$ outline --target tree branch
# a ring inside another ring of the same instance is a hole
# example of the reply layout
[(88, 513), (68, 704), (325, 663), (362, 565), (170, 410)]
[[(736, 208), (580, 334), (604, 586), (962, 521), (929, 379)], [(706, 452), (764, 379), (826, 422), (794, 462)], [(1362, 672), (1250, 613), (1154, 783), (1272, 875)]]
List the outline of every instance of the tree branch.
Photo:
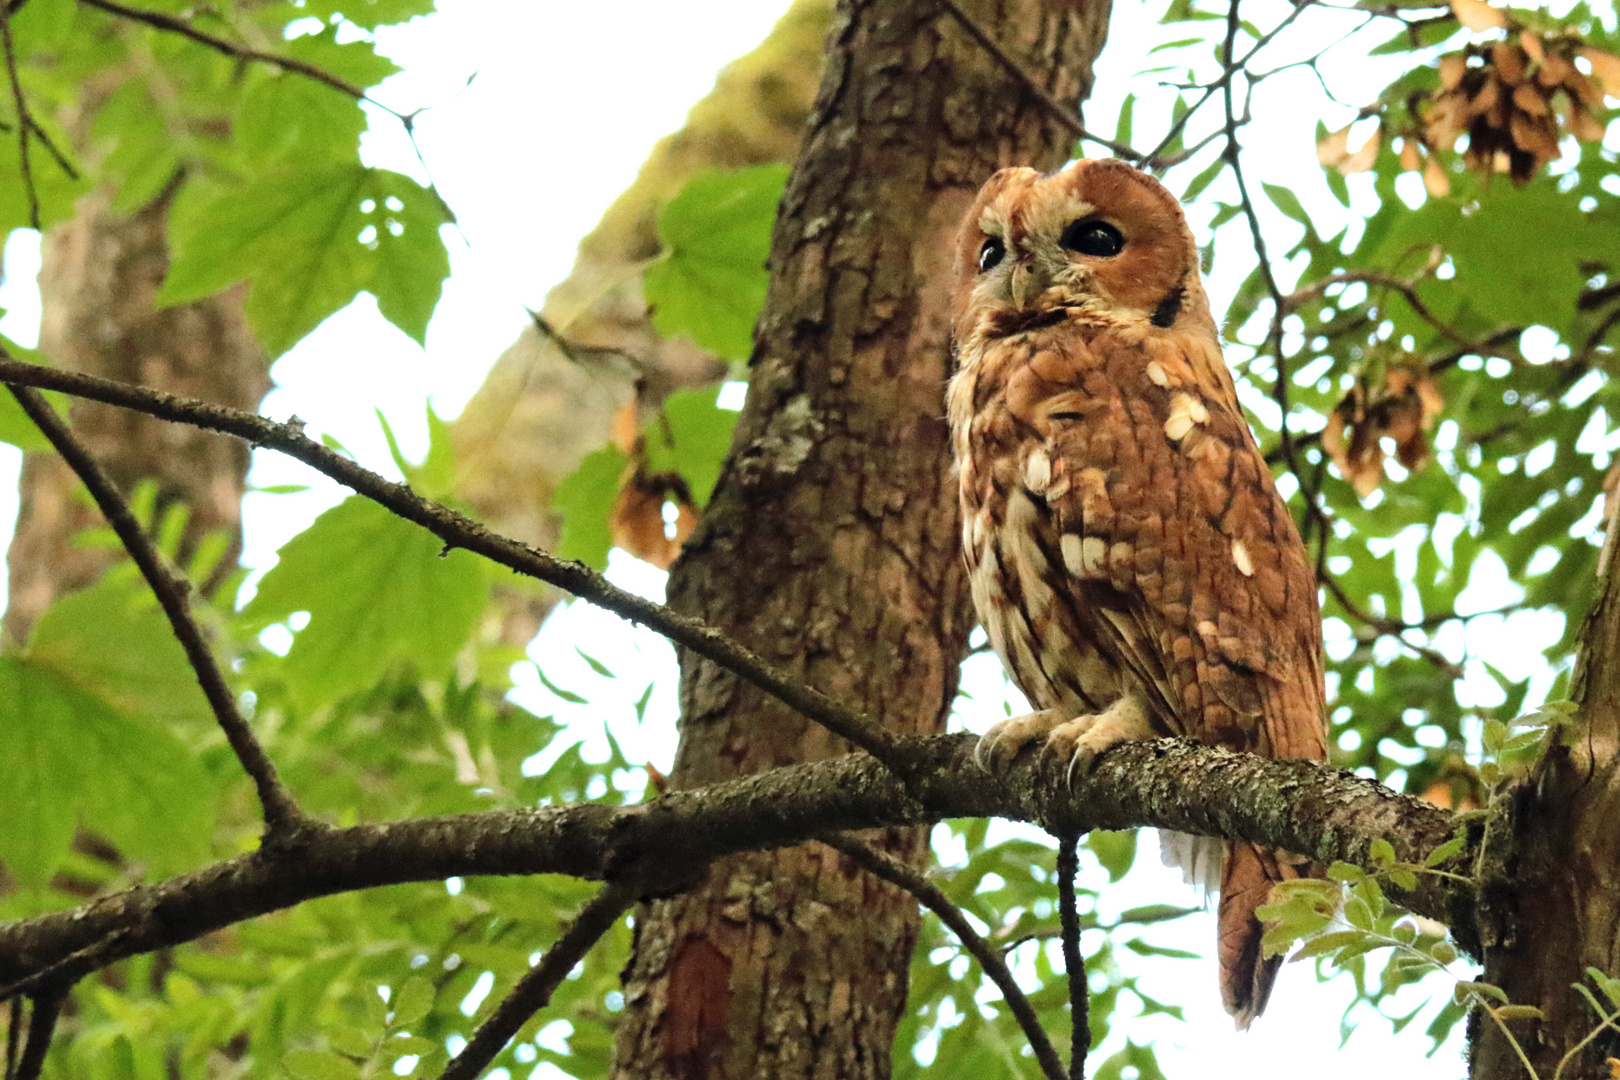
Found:
[(197, 29), (185, 20), (163, 13), (129, 7), (110, 0), (77, 0), (86, 6), (95, 8), (117, 17), (183, 36), (238, 60), (262, 62), (311, 79), (359, 100), (381, 105), (368, 97), (365, 91), (315, 66), (293, 58), (280, 56), (245, 47)]
[[(43, 971), (54, 981), (70, 981), (124, 957), (182, 943), (225, 926), (321, 896), (386, 885), (472, 875), (559, 873), (586, 879), (636, 881), (650, 893), (678, 890), (720, 854), (795, 845), (825, 833), (926, 823), (949, 817), (1000, 817), (1034, 822), (1055, 833), (1148, 826), (1269, 844), (1316, 860), (1372, 866), (1371, 843), (1386, 838), (1400, 861), (1419, 863), (1457, 829), (1451, 813), (1318, 762), (1266, 759), (1179, 740), (1121, 744), (1100, 757), (1092, 773), (1071, 788), (1063, 762), (1030, 751), (994, 774), (975, 763), (976, 735), (896, 738), (894, 763), (913, 779), (907, 786), (886, 766), (860, 754), (775, 770), (622, 808), (591, 804), (426, 818), (305, 833), (298, 848), (262, 848), (165, 882), (130, 889), (81, 906), (0, 926), (0, 1001), (27, 989)], [(1417, 889), (1394, 897), (1416, 913), (1450, 923), (1471, 949), (1472, 892), (1440, 874), (1422, 874)], [(1437, 868), (1466, 876), (1474, 855), (1467, 849)]]
[(68, 988), (67, 984), (53, 984), (33, 993), (27, 1039), (16, 1070), (16, 1080), (39, 1080), (45, 1059)]
[(1063, 1065), (1028, 999), (1016, 982), (1002, 954), (977, 933), (959, 908), (949, 900), (937, 886), (917, 870), (852, 836), (828, 833), (818, 839), (846, 855), (872, 874), (910, 893), (954, 934), (965, 950), (978, 961), (984, 974), (995, 984), (1023, 1032), (1047, 1080), (1067, 1080)]
[(13, 385), (8, 387), (20, 406), (83, 483), (156, 596), (235, 755), (257, 790), (266, 826), (265, 844), (289, 842), (300, 828), (315, 827), (300, 811), (237, 705), (236, 699), (206, 642), (190, 606), (191, 584), (183, 575), (171, 567), (141, 527), (124, 496), (37, 390)]
[(553, 946), (530, 971), (525, 974), (457, 1056), (448, 1063), (439, 1080), (475, 1080), (535, 1012), (547, 1005), (556, 988), (596, 942), (607, 933), (636, 898), (636, 891), (625, 883), (612, 882), (606, 885), (580, 912)]
[(1086, 1059), (1089, 1052), (1091, 1038), (1089, 1023), (1089, 983), (1083, 954), (1080, 948), (1080, 929), (1075, 890), (1075, 878), (1078, 872), (1078, 850), (1079, 834), (1071, 832), (1060, 836), (1056, 865), (1061, 931), (1061, 945), (1071, 1009), (1071, 1050), (1069, 1080), (1084, 1080)]
[(448, 548), (463, 548), (517, 572), (553, 584), (636, 623), (643, 624), (742, 677), (885, 763), (898, 767), (893, 750), (897, 738), (866, 717), (793, 678), (707, 624), (617, 588), (582, 563), (562, 560), (544, 551), (494, 533), (460, 513), (418, 495), (407, 485), (390, 481), (304, 435), (302, 420), (278, 423), (252, 413), (88, 375), (51, 369), (19, 361), (0, 347), (0, 382), (55, 390), (227, 434), (287, 454), (438, 536)]

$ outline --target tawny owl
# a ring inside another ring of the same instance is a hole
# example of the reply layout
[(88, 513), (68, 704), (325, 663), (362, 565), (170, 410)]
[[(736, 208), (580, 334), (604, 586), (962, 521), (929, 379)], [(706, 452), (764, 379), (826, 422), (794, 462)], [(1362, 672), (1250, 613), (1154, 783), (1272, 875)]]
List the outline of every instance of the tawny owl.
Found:
[[(1039, 712), (997, 724), (980, 749), (1007, 754), (1037, 738), (1081, 768), (1118, 740), (1180, 736), (1265, 756), (1320, 759), (1327, 756), (1316, 584), (1298, 533), (1242, 414), (1200, 279), (1198, 252), (1177, 200), (1158, 182), (1121, 161), (1084, 159), (1049, 177), (1026, 168), (1004, 169), (987, 182), (959, 230), (954, 323), (958, 370), (949, 387), (948, 408), (959, 474), (964, 544), (976, 607), (996, 651)], [(1195, 881), (1219, 888), (1218, 945), (1223, 1002), (1242, 1028), (1263, 1010), (1278, 964), (1261, 956), (1257, 909), (1275, 881), (1301, 873), (1291, 858), (1261, 846), (1171, 835), (1164, 850)]]

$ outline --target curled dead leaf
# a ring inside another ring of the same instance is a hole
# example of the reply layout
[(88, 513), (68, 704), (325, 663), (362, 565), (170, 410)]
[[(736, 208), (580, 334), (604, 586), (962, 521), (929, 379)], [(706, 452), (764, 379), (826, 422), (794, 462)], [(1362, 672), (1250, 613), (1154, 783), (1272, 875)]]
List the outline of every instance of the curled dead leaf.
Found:
[(611, 422), (611, 443), (622, 453), (629, 457), (633, 454), (640, 435), (637, 402), (635, 398), (631, 398), (614, 412)]
[[(666, 571), (679, 555), (682, 546), (695, 527), (698, 519), (697, 512), (684, 479), (673, 473), (647, 475), (637, 471), (621, 488), (609, 519), (610, 530), (613, 544), (632, 555)], [(664, 506), (672, 502), (677, 506), (677, 516), (672, 536), (664, 518)]]

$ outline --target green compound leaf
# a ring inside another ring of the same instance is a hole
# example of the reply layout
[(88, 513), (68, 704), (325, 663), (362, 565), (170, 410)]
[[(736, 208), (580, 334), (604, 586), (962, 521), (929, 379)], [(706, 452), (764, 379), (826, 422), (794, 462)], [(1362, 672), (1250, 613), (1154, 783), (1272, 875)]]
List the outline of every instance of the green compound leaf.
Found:
[(784, 164), (767, 164), (730, 173), (711, 172), (695, 177), (664, 209), (657, 224), (665, 255), (642, 274), (646, 300), (654, 308), (653, 323), (665, 336), (687, 336), (703, 348), (729, 360), (745, 360), (751, 351), (753, 326), (763, 306), (768, 279), (765, 267), (776, 210), (784, 189), (788, 170)]
[(171, 723), (211, 723), (210, 709), (184, 652), (149, 587), (132, 573), (109, 573), (92, 586), (60, 596), (35, 623), (28, 645), (28, 659), (51, 668), (61, 677), (103, 698), (121, 710)]
[(254, 180), (244, 185), (202, 184), (181, 194), (170, 219), (175, 256), (158, 301), (169, 306), (194, 301), (244, 279), (253, 281), (245, 310), (269, 353), (279, 355), (364, 290), (373, 294), (383, 315), (420, 344), (450, 266), (438, 229), (452, 218), (436, 194), (397, 172), (351, 165), (332, 165)]
[(252, 625), (263, 626), (301, 611), (309, 613), (309, 624), (297, 634), (284, 662), (284, 675), (293, 698), (308, 708), (374, 685), (396, 665), (406, 661), (431, 678), (441, 675), (467, 640), (488, 599), (489, 588), (477, 558), (460, 550), (441, 557), (441, 542), (430, 533), (361, 498), (353, 496), (324, 514), (281, 549), (279, 563), (265, 576), (243, 614)]
[(560, 558), (578, 560), (599, 571), (605, 570), (612, 541), (608, 520), (628, 459), (612, 445), (601, 448), (584, 458), (574, 472), (560, 482), (553, 496), (553, 507), (562, 517), (562, 527), (556, 553)]
[(158, 723), (120, 713), (101, 697), (71, 683), (44, 665), (6, 657), (0, 660), (0, 729), (5, 732), (5, 752), (0, 754), (0, 819), (8, 823), (0, 832), (0, 859), (24, 887), (42, 887), (67, 854), (76, 827), (82, 825), (110, 839), (127, 857), (141, 861), (157, 874), (187, 869), (206, 853), (212, 828), (213, 789), (208, 776), (180, 740)]
[(662, 422), (656, 419), (647, 430), (647, 465), (650, 473), (676, 471), (686, 480), (694, 500), (700, 507), (706, 504), (716, 482), (740, 413), (716, 405), (721, 387), (713, 386), (677, 391), (665, 401)]

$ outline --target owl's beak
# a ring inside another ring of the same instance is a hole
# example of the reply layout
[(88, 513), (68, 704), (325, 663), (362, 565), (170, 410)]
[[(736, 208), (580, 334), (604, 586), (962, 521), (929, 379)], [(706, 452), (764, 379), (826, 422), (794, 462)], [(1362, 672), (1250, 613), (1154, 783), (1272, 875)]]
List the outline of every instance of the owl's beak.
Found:
[(1051, 286), (1050, 276), (1042, 266), (1034, 259), (1026, 257), (1017, 259), (1012, 266), (1009, 278), (1010, 297), (1016, 308), (1021, 310), (1030, 308)]

